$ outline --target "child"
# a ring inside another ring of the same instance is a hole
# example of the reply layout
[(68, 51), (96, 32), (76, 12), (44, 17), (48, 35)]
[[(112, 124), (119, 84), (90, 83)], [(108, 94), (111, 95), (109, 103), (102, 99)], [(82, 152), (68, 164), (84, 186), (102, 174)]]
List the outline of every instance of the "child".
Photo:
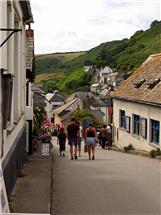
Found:
[(63, 156), (65, 156), (65, 147), (66, 137), (67, 137), (63, 127), (61, 127), (57, 137), (58, 137), (58, 141), (60, 153), (60, 157), (62, 154), (63, 151)]

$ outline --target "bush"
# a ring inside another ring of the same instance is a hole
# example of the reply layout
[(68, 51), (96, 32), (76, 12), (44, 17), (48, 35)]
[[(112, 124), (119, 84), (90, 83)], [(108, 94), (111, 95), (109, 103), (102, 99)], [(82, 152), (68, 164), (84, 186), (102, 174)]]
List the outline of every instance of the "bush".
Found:
[(159, 149), (155, 150), (151, 150), (149, 154), (151, 156), (149, 157), (155, 158), (157, 156), (161, 156), (161, 150)]
[(124, 147), (124, 151), (127, 152), (130, 150), (135, 150), (135, 149), (132, 144), (128, 144), (130, 145)]

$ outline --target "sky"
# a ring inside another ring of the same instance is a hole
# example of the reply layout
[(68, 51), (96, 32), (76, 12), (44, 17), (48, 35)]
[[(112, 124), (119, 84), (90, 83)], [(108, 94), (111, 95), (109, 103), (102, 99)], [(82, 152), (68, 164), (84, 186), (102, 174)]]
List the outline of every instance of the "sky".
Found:
[(130, 38), (137, 30), (145, 30), (149, 28), (152, 21), (157, 20), (161, 20), (161, 4), (160, 0), (30, 0), (34, 19), (34, 23), (32, 26), (35, 32), (35, 50), (36, 54), (61, 52), (80, 51), (89, 50), (104, 42), (126, 38)]

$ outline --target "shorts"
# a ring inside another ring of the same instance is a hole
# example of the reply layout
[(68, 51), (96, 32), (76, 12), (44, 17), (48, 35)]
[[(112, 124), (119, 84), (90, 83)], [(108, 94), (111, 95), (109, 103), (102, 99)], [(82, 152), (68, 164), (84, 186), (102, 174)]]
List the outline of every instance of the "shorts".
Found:
[(81, 146), (82, 138), (79, 138), (78, 140), (78, 144), (77, 145), (79, 150), (81, 150)]
[(72, 145), (77, 146), (78, 145), (78, 141), (77, 138), (70, 138), (68, 142), (69, 145)]
[(86, 140), (86, 145), (88, 146), (93, 145), (94, 147), (96, 143), (95, 138), (96, 137), (87, 137)]

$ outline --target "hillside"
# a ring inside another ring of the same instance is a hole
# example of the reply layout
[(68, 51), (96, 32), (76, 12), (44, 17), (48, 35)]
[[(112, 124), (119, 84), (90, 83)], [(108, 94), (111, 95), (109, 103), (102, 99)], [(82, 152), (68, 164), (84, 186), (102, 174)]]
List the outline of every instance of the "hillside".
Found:
[(90, 60), (94, 62), (99, 68), (107, 65), (125, 74), (129, 71), (132, 71), (143, 63), (144, 61), (149, 55), (161, 52), (161, 21), (153, 21), (149, 29), (145, 31), (141, 30), (136, 32), (130, 39), (126, 39), (104, 43), (86, 52), (79, 52), (74, 55), (69, 55), (62, 57), (61, 54), (56, 57), (52, 55), (44, 55), (36, 57), (36, 70), (37, 74), (41, 72), (43, 77), (41, 80), (37, 75), (37, 81), (45, 82), (46, 90), (49, 91), (52, 87), (60, 90), (64, 92), (71, 92), (75, 90), (87, 90), (91, 83), (91, 79), (90, 75), (84, 73), (83, 69), (83, 65), (86, 60)]

